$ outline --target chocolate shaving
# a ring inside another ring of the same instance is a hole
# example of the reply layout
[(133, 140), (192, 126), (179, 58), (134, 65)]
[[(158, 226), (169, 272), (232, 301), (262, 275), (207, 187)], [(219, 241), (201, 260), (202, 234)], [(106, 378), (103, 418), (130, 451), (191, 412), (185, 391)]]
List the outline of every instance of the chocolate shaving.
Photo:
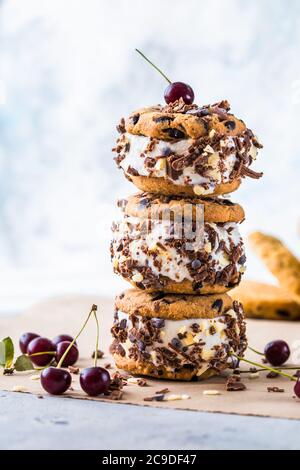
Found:
[(273, 371), (270, 372), (265, 376), (269, 379), (273, 379), (279, 377), (279, 374), (275, 372), (271, 372)]
[(150, 402), (155, 401), (163, 401), (165, 396), (164, 394), (157, 394), (157, 395), (146, 397), (145, 396), (144, 401)]
[(284, 393), (285, 391), (286, 390), (276, 387), (267, 387), (267, 390), (270, 394), (270, 392), (277, 393)]
[(231, 376), (228, 378), (225, 386), (227, 391), (242, 391), (246, 390), (246, 386), (241, 382), (240, 376), (236, 375), (232, 376)]
[(256, 172), (243, 164), (242, 165), (240, 172), (240, 176), (245, 177), (247, 176), (253, 179), (258, 179), (262, 177), (263, 175), (263, 173), (261, 172)]
[(161, 394), (165, 395), (165, 394), (170, 392), (171, 391), (167, 388), (165, 388), (159, 391), (156, 391), (155, 394), (161, 395)]
[[(104, 355), (104, 352), (99, 349), (97, 351), (97, 359), (101, 359)], [(94, 358), (95, 358), (95, 350), (94, 350), (91, 357)]]

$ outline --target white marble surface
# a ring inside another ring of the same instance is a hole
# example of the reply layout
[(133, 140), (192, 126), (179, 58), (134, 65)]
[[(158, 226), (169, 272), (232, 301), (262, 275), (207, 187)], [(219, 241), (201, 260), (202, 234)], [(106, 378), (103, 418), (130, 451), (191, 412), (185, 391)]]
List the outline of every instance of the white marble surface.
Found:
[[(245, 206), (247, 218), (241, 229), (244, 235), (251, 230), (260, 229), (279, 234), (299, 252), (299, 208), (296, 202), (299, 198), (299, 132), (300, 78), (299, 46), (300, 42), (300, 0), (225, 0), (190, 0), (183, 5), (182, 0), (132, 0), (88, 1), (72, 0), (72, 9), (69, 0), (1, 0), (0, 5), (0, 198), (0, 311), (17, 311), (42, 297), (71, 292), (84, 293), (99, 290), (99, 294), (115, 292), (121, 286), (111, 272), (108, 250), (111, 220), (114, 214), (116, 198), (135, 191), (113, 163), (111, 151), (116, 134), (115, 126), (121, 116), (129, 113), (132, 109), (161, 101), (165, 84), (161, 77), (133, 51), (138, 46), (173, 78), (191, 83), (195, 91), (197, 103), (204, 103), (228, 97), (236, 114), (244, 118), (248, 125), (256, 131), (265, 145), (255, 167), (266, 173), (261, 181), (247, 181), (232, 198)], [(249, 277), (271, 279), (265, 269), (248, 254)]]
[(77, 400), (51, 397), (42, 399), (32, 396), (18, 393), (0, 392), (0, 449), (127, 449), (137, 449), (148, 450), (161, 449), (186, 450), (190, 449), (211, 450), (234, 449), (299, 450), (300, 446), (299, 436), (300, 428), (300, 421), (247, 417), (186, 411), (159, 409), (109, 403), (82, 401), (79, 407)]

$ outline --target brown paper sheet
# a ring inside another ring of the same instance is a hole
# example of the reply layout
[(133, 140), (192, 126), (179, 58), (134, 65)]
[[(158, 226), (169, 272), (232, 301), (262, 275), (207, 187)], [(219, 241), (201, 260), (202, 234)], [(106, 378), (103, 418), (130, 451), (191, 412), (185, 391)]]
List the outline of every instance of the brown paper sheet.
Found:
[[(129, 383), (125, 388), (121, 403), (168, 408), (271, 417), (295, 419), (300, 419), (300, 400), (293, 398), (293, 383), (283, 378), (267, 379), (265, 373), (260, 373), (260, 378), (250, 380), (247, 373), (242, 375), (242, 381), (247, 386), (247, 391), (233, 392), (225, 392), (225, 379), (220, 377), (201, 382), (178, 382), (147, 379), (148, 386), (144, 387)], [(109, 330), (112, 322), (113, 310), (112, 301), (95, 297), (79, 297), (74, 296), (58, 299), (52, 299), (38, 304), (34, 306), (22, 316), (5, 318), (0, 318), (0, 339), (10, 335), (16, 344), (19, 337), (24, 331), (32, 331), (51, 338), (60, 333), (66, 333), (74, 335), (79, 329), (93, 303), (98, 305), (101, 328), (101, 341), (100, 348), (105, 352), (105, 356), (99, 361), (100, 365), (113, 362), (108, 352), (110, 337)], [(268, 341), (281, 338), (286, 340), (291, 345), (299, 339), (300, 329), (299, 323), (261, 321), (257, 320), (248, 320), (248, 332), (249, 344), (258, 349), (262, 349)], [(16, 387), (20, 386), (25, 392), (42, 396), (45, 394), (38, 380), (32, 380), (33, 372), (27, 372), (6, 376), (0, 375), (0, 390), (11, 391)], [(79, 350), (82, 358), (78, 364), (80, 368), (92, 364), (91, 354), (95, 346), (95, 325), (92, 318), (86, 329), (78, 341)], [(154, 395), (156, 391), (168, 387), (171, 394), (188, 394), (190, 399), (166, 402), (145, 402), (144, 398)], [(67, 393), (63, 397), (104, 401), (108, 399), (102, 397), (90, 398), (81, 391), (78, 381), (78, 376), (73, 374), (72, 391)], [(275, 387), (284, 388), (285, 393), (271, 393), (267, 391), (267, 387)], [(202, 392), (210, 389), (217, 390), (222, 394), (214, 396), (205, 396)], [(260, 357), (248, 351), (246, 357), (260, 362)]]

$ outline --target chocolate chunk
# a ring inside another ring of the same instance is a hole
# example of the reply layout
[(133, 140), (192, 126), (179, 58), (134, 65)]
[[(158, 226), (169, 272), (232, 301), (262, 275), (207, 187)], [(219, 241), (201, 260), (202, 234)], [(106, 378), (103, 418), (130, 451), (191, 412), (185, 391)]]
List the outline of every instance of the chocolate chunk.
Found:
[(272, 371), (268, 373), (266, 377), (270, 379), (273, 379), (279, 377), (279, 374), (275, 372)]
[(153, 318), (152, 321), (152, 325), (157, 328), (160, 329), (164, 327), (165, 325), (165, 320), (161, 318)]
[(170, 122), (174, 120), (174, 118), (170, 116), (161, 116), (157, 117), (153, 117), (153, 121), (157, 123), (162, 122), (168, 121)]
[(211, 335), (212, 335), (216, 334), (216, 330), (214, 326), (212, 324), (209, 329), (210, 336)]
[(168, 134), (169, 137), (175, 139), (181, 139), (185, 138), (185, 133), (177, 129), (171, 128), (166, 128), (168, 129), (163, 129), (163, 132), (167, 134)]
[(132, 122), (134, 125), (137, 124), (138, 120), (139, 122), (140, 114), (136, 114), (131, 117)]
[(192, 261), (191, 265), (192, 269), (196, 270), (197, 269), (202, 265), (200, 264), (202, 264), (200, 260), (196, 259), (193, 261)]
[(287, 311), (282, 309), (278, 309), (277, 311), (276, 309), (276, 313), (279, 314), (277, 315), (283, 318), (289, 318), (290, 316), (290, 312)]
[(226, 390), (229, 391), (242, 391), (246, 390), (246, 386), (241, 382), (240, 376), (234, 375), (235, 376), (231, 376), (227, 379), (226, 386)]
[(134, 167), (128, 166), (127, 171), (127, 173), (133, 176), (139, 176), (139, 175), (138, 171), (133, 168)]
[(137, 342), (138, 348), (140, 352), (143, 352), (145, 350), (146, 346), (144, 342), (142, 340), (138, 339)]
[(196, 282), (194, 283), (193, 284), (193, 290), (196, 291), (202, 288), (203, 284), (200, 282)]
[(212, 308), (218, 310), (219, 314), (222, 310), (223, 305), (223, 301), (222, 299), (218, 299), (212, 304)]
[(238, 263), (242, 265), (245, 264), (246, 260), (246, 256), (244, 255), (243, 255), (238, 259)]
[(165, 292), (159, 292), (152, 294), (152, 301), (155, 301), (163, 299), (165, 294), (163, 293)]
[(230, 130), (234, 130), (236, 126), (236, 125), (235, 121), (227, 121), (224, 123), (226, 127)]
[(175, 348), (180, 349), (181, 349), (182, 345), (181, 341), (179, 339), (175, 338), (174, 337), (171, 341), (171, 343)]
[[(104, 352), (99, 349), (97, 351), (97, 358), (102, 358), (104, 356)], [(95, 352), (96, 354), (95, 350), (94, 350), (91, 357), (94, 358), (95, 358)]]
[(209, 109), (205, 108), (195, 108), (197, 109), (192, 109), (186, 112), (188, 113), (185, 114), (189, 114), (194, 115), (199, 117), (203, 117), (207, 116), (211, 114), (211, 111)]
[(198, 333), (200, 330), (200, 328), (199, 324), (195, 323), (194, 322), (191, 326), (191, 328), (194, 333)]
[(127, 324), (127, 320), (126, 319), (122, 319), (119, 325), (120, 330), (121, 329), (125, 329)]
[(125, 350), (122, 346), (123, 345), (119, 344), (115, 347), (114, 352), (116, 353), (123, 357), (126, 355), (126, 351)]

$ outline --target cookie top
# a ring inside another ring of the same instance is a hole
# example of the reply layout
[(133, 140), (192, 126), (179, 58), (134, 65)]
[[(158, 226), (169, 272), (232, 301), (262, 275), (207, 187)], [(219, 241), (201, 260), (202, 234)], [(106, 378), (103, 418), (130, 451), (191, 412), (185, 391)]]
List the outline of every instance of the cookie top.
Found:
[(230, 309), (238, 310), (239, 306), (238, 302), (234, 301), (226, 294), (216, 294), (204, 296), (194, 295), (186, 295), (164, 294), (163, 292), (149, 293), (136, 289), (128, 289), (116, 297), (115, 303), (116, 309), (128, 314), (132, 314), (156, 318), (161, 318), (174, 320), (178, 320), (194, 318), (202, 318), (209, 319), (218, 317), (225, 313)]
[(239, 204), (233, 203), (229, 200), (220, 198), (183, 198), (179, 196), (172, 196), (172, 197), (154, 194), (144, 192), (140, 192), (118, 202), (119, 207), (123, 209), (125, 214), (133, 217), (159, 219), (165, 214), (169, 214), (174, 217), (183, 215), (188, 218), (192, 215), (194, 221), (197, 215), (197, 206), (203, 208), (204, 212), (204, 221), (216, 223), (241, 222), (245, 216), (244, 210)]
[(189, 138), (196, 139), (207, 136), (214, 130), (218, 134), (233, 136), (241, 135), (246, 129), (245, 123), (230, 113), (230, 105), (226, 100), (210, 105), (199, 107), (196, 104), (188, 105), (181, 99), (164, 107), (160, 105), (143, 108), (133, 112), (126, 120), (122, 120), (119, 126), (119, 132), (125, 132), (126, 131), (132, 134), (141, 135), (163, 140), (176, 140)]

